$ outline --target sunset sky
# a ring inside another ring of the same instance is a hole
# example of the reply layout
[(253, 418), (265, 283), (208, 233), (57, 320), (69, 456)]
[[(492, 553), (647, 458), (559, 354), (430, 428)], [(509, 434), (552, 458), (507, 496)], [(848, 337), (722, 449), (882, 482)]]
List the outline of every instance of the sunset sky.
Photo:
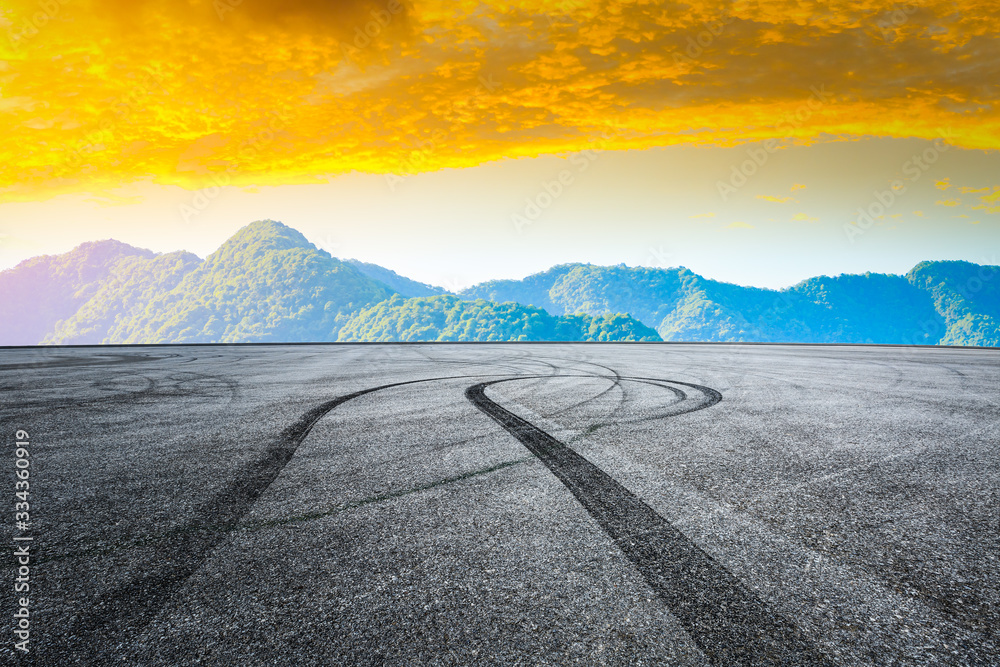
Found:
[(66, 251), (82, 241), (112, 237), (159, 251), (187, 249), (204, 256), (242, 225), (259, 218), (280, 219), (335, 255), (380, 263), (415, 278), (455, 288), (492, 277), (518, 277), (566, 260), (687, 267), (712, 278), (779, 287), (819, 273), (908, 270), (918, 260), (960, 258), (997, 264), (1000, 245), (1000, 6), (994, 0), (891, 2), (874, 1), (646, 2), (563, 0), (536, 2), (249, 0), (4, 0), (0, 6), (0, 269), (36, 254)]

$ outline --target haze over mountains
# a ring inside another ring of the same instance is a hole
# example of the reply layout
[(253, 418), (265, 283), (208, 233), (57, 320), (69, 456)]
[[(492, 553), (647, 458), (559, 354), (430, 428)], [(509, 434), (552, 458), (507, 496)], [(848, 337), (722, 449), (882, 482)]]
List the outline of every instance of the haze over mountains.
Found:
[(34, 257), (0, 274), (0, 345), (139, 343), (355, 341), (487, 341), (530, 340), (633, 341), (637, 340), (927, 344), (1000, 346), (1000, 267), (957, 261), (922, 262), (905, 275), (871, 274), (811, 278), (783, 291), (746, 287), (706, 279), (686, 269), (567, 264), (518, 280), (488, 281), (451, 296), (440, 288), (413, 281), (383, 267), (354, 260), (337, 260), (282, 223), (266, 220), (246, 226), (203, 261), (189, 252), (157, 254), (112, 240), (86, 243), (63, 255)]

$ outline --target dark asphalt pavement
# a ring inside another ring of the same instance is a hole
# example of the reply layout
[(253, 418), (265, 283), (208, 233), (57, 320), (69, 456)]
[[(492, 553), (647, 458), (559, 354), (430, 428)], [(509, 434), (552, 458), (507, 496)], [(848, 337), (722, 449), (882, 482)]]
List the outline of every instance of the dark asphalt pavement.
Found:
[[(77, 665), (576, 664), (642, 665), (999, 665), (1000, 643), (1000, 350), (874, 347), (638, 344), (200, 346), (0, 349), (8, 509), (0, 531), (8, 555), (30, 534), (30, 654), (14, 650), (16, 556), (5, 561), (0, 610), (7, 628), (0, 649), (3, 664)], [(30, 528), (15, 528), (15, 430), (30, 433)]]

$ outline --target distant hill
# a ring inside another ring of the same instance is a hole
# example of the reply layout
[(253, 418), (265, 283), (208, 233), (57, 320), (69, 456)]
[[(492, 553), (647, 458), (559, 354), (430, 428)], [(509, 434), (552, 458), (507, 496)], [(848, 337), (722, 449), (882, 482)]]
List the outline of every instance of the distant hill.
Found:
[(348, 259), (347, 262), (372, 279), (377, 280), (388, 286), (403, 296), (410, 297), (434, 296), (448, 293), (446, 289), (415, 281), (400, 275), (394, 271), (375, 264), (363, 262), (355, 259)]
[(73, 317), (80, 307), (93, 297), (112, 273), (118, 263), (127, 258), (149, 259), (154, 253), (112, 240), (85, 243), (69, 253), (55, 256), (39, 256), (21, 262), (17, 267), (0, 273), (0, 344), (9, 345), (35, 345), (54, 330), (59, 321)]
[(354, 260), (341, 261), (312, 245), (302, 234), (276, 221), (262, 220), (244, 227), (205, 260), (183, 251), (160, 255), (111, 240), (87, 243), (64, 255), (34, 257), (0, 274), (0, 345), (128, 343), (470, 340), (630, 340), (925, 344), (1000, 346), (1000, 267), (957, 261), (921, 262), (906, 275), (872, 274), (813, 277), (783, 291), (746, 287), (707, 279), (686, 269), (564, 264), (520, 280), (491, 280), (450, 296), (440, 288), (411, 280), (383, 267)]
[(810, 278), (788, 289), (774, 290), (742, 286), (706, 279), (682, 267), (665, 269), (581, 264), (562, 265), (520, 280), (489, 281), (461, 291), (461, 297), (511, 300), (544, 308), (554, 314), (624, 312), (653, 328), (667, 341), (765, 341), (769, 342), (1000, 345), (1000, 298), (998, 290), (1000, 267), (958, 262), (923, 262), (906, 275), (871, 274)]
[[(944, 333), (940, 342), (946, 345), (965, 345), (1000, 346), (1000, 266), (979, 265), (962, 261), (921, 262), (906, 275), (907, 280), (917, 288), (925, 292), (931, 297), (936, 311), (944, 321)], [(940, 334), (942, 327), (933, 328), (933, 335)]]
[(124, 333), (143, 317), (147, 308), (157, 297), (174, 289), (187, 274), (194, 270), (201, 261), (196, 255), (184, 251), (154, 256), (128, 256), (117, 262), (92, 296), (69, 317), (55, 324), (55, 328), (42, 339), (43, 344), (96, 344), (121, 341)]
[(655, 331), (626, 315), (611, 315), (595, 317), (580, 315), (553, 316), (541, 309), (512, 302), (499, 303), (482, 300), (469, 301), (453, 296), (418, 297), (406, 299), (397, 295), (388, 300), (362, 310), (349, 320), (340, 331), (339, 340), (347, 341), (660, 341)]

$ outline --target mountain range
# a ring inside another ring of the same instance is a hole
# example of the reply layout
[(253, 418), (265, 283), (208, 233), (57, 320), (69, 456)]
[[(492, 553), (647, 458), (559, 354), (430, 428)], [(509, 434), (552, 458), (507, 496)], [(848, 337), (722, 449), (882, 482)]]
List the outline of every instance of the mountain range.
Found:
[(959, 261), (923, 261), (904, 275), (870, 273), (811, 278), (783, 290), (746, 287), (704, 278), (687, 269), (565, 264), (520, 280), (492, 280), (452, 294), (441, 288), (408, 279), (384, 267), (355, 260), (340, 260), (313, 245), (297, 230), (267, 219), (244, 227), (204, 260), (188, 252), (158, 254), (113, 240), (86, 243), (63, 255), (33, 257), (0, 274), (0, 345), (149, 343), (355, 341), (730, 341), (916, 344), (1000, 346), (1000, 267)]

